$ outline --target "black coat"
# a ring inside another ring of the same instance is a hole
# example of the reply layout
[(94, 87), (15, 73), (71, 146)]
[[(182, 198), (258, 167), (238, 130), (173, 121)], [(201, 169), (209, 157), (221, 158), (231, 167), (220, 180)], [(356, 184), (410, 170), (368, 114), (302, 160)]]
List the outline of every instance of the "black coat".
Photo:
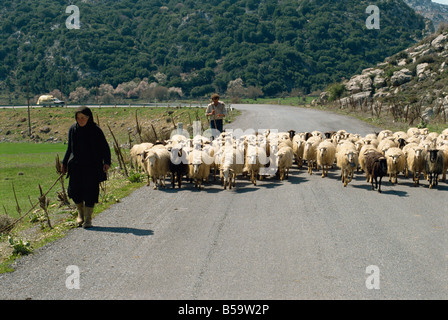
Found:
[(89, 121), (84, 127), (80, 127), (77, 123), (70, 127), (68, 137), (68, 145), (66, 153), (63, 160), (63, 164), (67, 167), (68, 171), (67, 177), (70, 177), (68, 192), (68, 196), (73, 199), (76, 204), (83, 201), (91, 205), (98, 202), (99, 188), (99, 183), (107, 179), (107, 175), (103, 170), (104, 164), (111, 165), (111, 154), (110, 149), (103, 132), (93, 121)]

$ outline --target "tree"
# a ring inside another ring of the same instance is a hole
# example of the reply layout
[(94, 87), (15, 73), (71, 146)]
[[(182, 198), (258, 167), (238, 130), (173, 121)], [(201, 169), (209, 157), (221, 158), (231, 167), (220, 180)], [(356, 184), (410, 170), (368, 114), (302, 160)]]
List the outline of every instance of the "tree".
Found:
[(70, 101), (79, 103), (83, 103), (87, 102), (88, 98), (90, 97), (90, 93), (86, 88), (82, 87), (77, 87), (74, 91), (70, 93), (69, 98)]

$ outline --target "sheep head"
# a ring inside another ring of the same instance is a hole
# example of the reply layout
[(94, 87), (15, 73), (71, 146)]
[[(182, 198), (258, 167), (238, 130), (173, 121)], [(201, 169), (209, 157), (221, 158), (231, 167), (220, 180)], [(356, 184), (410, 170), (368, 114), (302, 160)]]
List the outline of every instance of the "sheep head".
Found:
[(146, 155), (145, 161), (149, 161), (150, 166), (152, 167), (154, 166), (157, 159), (161, 159), (160, 158), (157, 153), (151, 150), (149, 150)]
[(435, 163), (437, 160), (437, 158), (439, 150), (437, 149), (430, 149), (428, 152), (429, 156), (429, 160), (431, 163)]
[(321, 157), (324, 157), (327, 152), (327, 147), (321, 147), (320, 149), (319, 147), (319, 152)]
[(414, 150), (415, 154), (415, 158), (418, 159), (422, 159), (423, 157), (423, 149), (421, 148), (415, 148)]
[(401, 154), (390, 154), (392, 155), (388, 155), (391, 160), (393, 164), (397, 164), (399, 160), (399, 159), (401, 156)]
[(380, 174), (385, 175), (387, 174), (387, 161), (385, 157), (381, 157), (376, 159), (375, 158), (375, 163), (379, 164), (378, 165), (379, 171)]
[(356, 166), (355, 159), (356, 153), (354, 151), (348, 150), (350, 151), (346, 151), (345, 154), (347, 161), (351, 167), (355, 167)]

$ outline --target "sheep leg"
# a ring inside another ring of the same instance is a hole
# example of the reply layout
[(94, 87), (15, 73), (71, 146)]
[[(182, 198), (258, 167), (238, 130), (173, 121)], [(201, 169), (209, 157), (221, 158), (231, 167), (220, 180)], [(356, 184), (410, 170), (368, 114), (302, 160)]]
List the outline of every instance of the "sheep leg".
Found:
[(153, 189), (156, 190), (157, 188), (157, 181), (156, 177), (152, 177), (152, 180), (154, 185)]
[(378, 188), (378, 192), (381, 193), (382, 192), (381, 189), (381, 184), (382, 176), (380, 176), (379, 179)]

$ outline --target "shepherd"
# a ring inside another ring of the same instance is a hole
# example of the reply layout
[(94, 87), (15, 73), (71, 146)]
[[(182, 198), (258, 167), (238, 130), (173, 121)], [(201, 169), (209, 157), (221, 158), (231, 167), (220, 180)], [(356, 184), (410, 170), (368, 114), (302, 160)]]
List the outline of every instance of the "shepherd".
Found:
[(207, 107), (206, 112), (206, 116), (210, 118), (210, 126), (212, 130), (212, 139), (218, 136), (223, 130), (223, 120), (227, 113), (226, 108), (224, 102), (219, 100), (220, 96), (216, 93), (211, 96), (211, 103)]
[(77, 223), (84, 228), (89, 228), (93, 226), (91, 221), (95, 203), (98, 203), (99, 193), (99, 184), (107, 179), (107, 173), (111, 164), (111, 154), (109, 146), (103, 132), (100, 128), (94, 121), (92, 111), (87, 107), (81, 107), (75, 110), (75, 117), (76, 123), (70, 127), (68, 135), (68, 146), (63, 161), (62, 169), (64, 173), (68, 173), (66, 178), (70, 178), (68, 188), (68, 196), (73, 200), (77, 207), (78, 212)]

